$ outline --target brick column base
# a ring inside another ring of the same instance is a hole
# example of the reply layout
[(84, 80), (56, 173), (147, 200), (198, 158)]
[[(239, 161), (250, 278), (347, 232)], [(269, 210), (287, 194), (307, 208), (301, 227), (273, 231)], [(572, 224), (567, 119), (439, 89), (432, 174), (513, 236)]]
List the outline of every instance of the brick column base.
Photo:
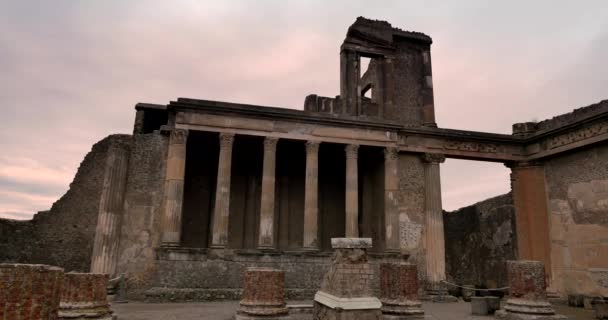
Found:
[(510, 290), (510, 296), (503, 309), (497, 311), (495, 315), (497, 319), (516, 320), (563, 320), (568, 318), (557, 314), (547, 298), (546, 291), (545, 273), (544, 264), (539, 261), (532, 261), (520, 260), (518, 261), (507, 261), (507, 273)]
[(277, 320), (289, 319), (285, 298), (285, 275), (284, 271), (270, 268), (248, 268), (244, 275), (244, 289), (240, 303), (240, 307), (235, 317), (236, 320), (268, 319)]
[(382, 303), (382, 311), (384, 320), (419, 319), (424, 319), (424, 313), (421, 302), (418, 298), (418, 286), (417, 265), (401, 262), (403, 263), (384, 263), (380, 264), (380, 300)]
[(75, 273), (66, 273), (64, 279), (60, 303), (59, 315), (59, 319), (66, 320), (94, 319), (103, 320), (112, 320), (116, 319), (111, 310), (107, 298), (107, 288), (109, 279), (107, 274)]

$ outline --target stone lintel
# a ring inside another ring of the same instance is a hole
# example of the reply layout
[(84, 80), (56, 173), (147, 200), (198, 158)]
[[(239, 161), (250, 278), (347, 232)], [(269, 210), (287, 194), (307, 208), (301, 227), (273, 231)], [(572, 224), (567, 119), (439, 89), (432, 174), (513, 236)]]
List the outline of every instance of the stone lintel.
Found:
[(357, 310), (380, 309), (382, 305), (379, 299), (375, 297), (358, 297), (350, 298), (338, 297), (322, 291), (318, 291), (315, 295), (314, 300), (315, 301), (332, 309)]
[(332, 238), (331, 241), (332, 248), (337, 249), (363, 249), (372, 248), (372, 238)]

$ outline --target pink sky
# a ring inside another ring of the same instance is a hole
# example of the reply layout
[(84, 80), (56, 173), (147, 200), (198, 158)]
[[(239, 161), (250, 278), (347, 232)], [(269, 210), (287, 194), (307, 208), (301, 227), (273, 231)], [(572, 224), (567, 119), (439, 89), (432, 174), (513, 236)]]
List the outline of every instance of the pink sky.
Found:
[[(136, 102), (166, 103), (178, 97), (199, 98), (302, 109), (305, 95), (312, 93), (329, 96), (338, 95), (339, 47), (349, 25), (359, 16), (385, 20), (402, 29), (424, 32), (433, 37), (432, 55), (437, 121), (441, 127), (503, 133), (510, 133), (512, 123), (544, 119), (608, 98), (608, 5), (603, 1), (586, 1), (583, 6), (574, 2), (536, 1), (489, 2), (485, 1), (440, 2), (384, 1), (377, 5), (369, 1), (136, 1), (53, 1), (0, 1), (0, 102), (4, 121), (0, 133), (0, 217), (26, 219), (39, 210), (45, 210), (66, 191), (81, 160), (95, 142), (112, 133), (131, 133)], [(444, 207), (450, 210), (507, 192), (509, 188), (509, 171), (502, 164), (449, 160), (441, 167)]]

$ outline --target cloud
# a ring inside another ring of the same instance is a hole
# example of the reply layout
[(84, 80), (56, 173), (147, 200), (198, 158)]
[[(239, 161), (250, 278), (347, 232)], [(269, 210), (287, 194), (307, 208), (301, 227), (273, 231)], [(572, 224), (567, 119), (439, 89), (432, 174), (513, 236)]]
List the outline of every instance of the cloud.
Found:
[[(567, 3), (513, 1), (490, 5), (485, 0), (453, 3), (430, 1), (420, 2), (386, 1), (379, 5), (370, 5), (369, 1), (254, 1), (214, 1), (176, 0), (124, 1), (112, 0), (90, 2), (29, 0), (0, 2), (0, 102), (4, 121), (0, 129), (0, 193), (0, 216), (25, 217), (50, 206), (66, 189), (80, 162), (93, 143), (110, 133), (131, 133), (135, 102), (165, 103), (178, 97), (187, 97), (297, 108), (302, 108), (304, 96), (311, 93), (333, 96), (339, 93), (339, 47), (349, 25), (360, 15), (387, 20), (397, 27), (426, 32), (434, 38), (432, 53), (437, 120), (441, 127), (509, 133), (512, 123), (548, 117), (600, 100), (605, 94), (608, 72), (606, 63), (608, 7), (601, 1), (588, 1), (585, 6)], [(442, 168), (444, 203), (449, 208), (482, 200), (492, 190), (499, 192), (508, 190), (508, 179), (486, 177), (508, 174), (508, 169), (495, 164), (453, 165), (450, 159)], [(481, 178), (471, 188), (461, 185), (472, 176)]]

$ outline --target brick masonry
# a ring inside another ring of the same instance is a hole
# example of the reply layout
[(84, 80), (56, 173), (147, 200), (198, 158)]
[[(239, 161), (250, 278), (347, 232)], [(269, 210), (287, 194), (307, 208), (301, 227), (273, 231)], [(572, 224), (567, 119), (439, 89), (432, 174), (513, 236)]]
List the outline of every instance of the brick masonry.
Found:
[(81, 318), (92, 319), (112, 319), (112, 313), (107, 298), (107, 288), (109, 278), (107, 274), (75, 273), (66, 273), (64, 279), (60, 302), (59, 319), (77, 319)]
[(63, 269), (44, 265), (0, 264), (0, 320), (54, 320), (58, 318), (58, 310), (60, 302), (61, 290), (64, 277)]

